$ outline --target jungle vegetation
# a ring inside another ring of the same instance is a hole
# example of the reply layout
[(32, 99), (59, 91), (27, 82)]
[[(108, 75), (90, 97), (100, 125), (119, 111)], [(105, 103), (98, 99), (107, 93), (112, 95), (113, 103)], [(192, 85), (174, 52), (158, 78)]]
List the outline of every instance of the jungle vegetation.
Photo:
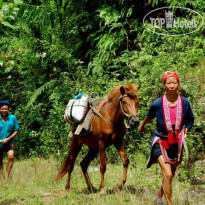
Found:
[[(195, 117), (195, 124), (187, 139), (191, 162), (204, 158), (205, 142), (205, 55), (204, 25), (196, 32), (182, 36), (165, 36), (150, 32), (143, 24), (143, 17), (150, 11), (161, 6), (180, 6), (190, 8), (197, 11), (204, 17), (205, 5), (203, 0), (192, 1), (188, 0), (177, 1), (169, 0), (150, 0), (146, 1), (134, 0), (32, 0), (0, 0), (0, 99), (9, 101), (13, 104), (11, 112), (17, 116), (21, 129), (20, 135), (16, 139), (16, 158), (23, 158), (39, 156), (44, 157), (51, 155), (63, 159), (68, 152), (70, 140), (68, 134), (71, 126), (63, 121), (64, 110), (69, 100), (82, 91), (92, 97), (104, 97), (113, 86), (129, 82), (141, 86), (139, 94), (140, 104), (140, 119), (143, 119), (152, 101), (164, 93), (160, 77), (165, 70), (174, 70), (178, 72), (181, 78), (182, 94), (190, 100)], [(127, 131), (125, 142), (127, 152), (130, 157), (135, 156), (137, 149), (148, 156), (152, 137), (155, 127), (155, 122), (147, 126), (145, 134), (139, 134), (137, 129)], [(110, 146), (108, 157), (113, 164), (118, 158), (114, 148)], [(85, 147), (82, 152), (87, 152)]]

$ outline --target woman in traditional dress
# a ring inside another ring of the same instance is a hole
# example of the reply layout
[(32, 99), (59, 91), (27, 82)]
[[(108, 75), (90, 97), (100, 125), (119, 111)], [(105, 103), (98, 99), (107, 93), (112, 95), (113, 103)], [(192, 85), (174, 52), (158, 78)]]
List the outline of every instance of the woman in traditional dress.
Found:
[(183, 140), (188, 136), (186, 135), (193, 125), (194, 118), (190, 104), (188, 100), (177, 93), (180, 87), (180, 80), (178, 74), (175, 72), (169, 71), (165, 71), (163, 78), (163, 86), (166, 92), (163, 96), (155, 100), (150, 107), (146, 117), (145, 118), (138, 128), (139, 133), (144, 131), (144, 126), (148, 123), (154, 118), (157, 117), (157, 125), (155, 133), (153, 138), (151, 151), (150, 158), (148, 162), (147, 167), (148, 168), (154, 163), (158, 162), (162, 171), (163, 177), (162, 185), (154, 200), (158, 204), (163, 204), (162, 199), (163, 194), (166, 199), (168, 205), (172, 205), (172, 201), (171, 197), (172, 193), (172, 180), (175, 174), (177, 166), (181, 163), (182, 157), (181, 153), (182, 153)]

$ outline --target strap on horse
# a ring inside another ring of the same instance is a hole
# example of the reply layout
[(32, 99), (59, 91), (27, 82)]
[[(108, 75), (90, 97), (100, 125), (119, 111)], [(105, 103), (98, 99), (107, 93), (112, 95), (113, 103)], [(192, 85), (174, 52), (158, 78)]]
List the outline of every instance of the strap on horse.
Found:
[(112, 126), (114, 126), (114, 124), (106, 119), (105, 117), (100, 114), (100, 113), (95, 107), (91, 106), (92, 111), (101, 118), (107, 123)]

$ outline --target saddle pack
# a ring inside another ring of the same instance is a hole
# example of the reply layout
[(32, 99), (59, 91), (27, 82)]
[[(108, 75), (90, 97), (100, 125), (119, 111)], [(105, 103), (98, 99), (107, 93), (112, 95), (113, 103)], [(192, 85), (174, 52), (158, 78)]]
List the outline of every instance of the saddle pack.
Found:
[(76, 123), (80, 123), (84, 118), (87, 112), (88, 104), (88, 96), (83, 94), (84, 93), (81, 93), (79, 94), (69, 101), (66, 107), (64, 116), (64, 120), (69, 123), (75, 124)]
[(69, 136), (70, 137), (72, 137), (74, 133), (75, 135), (86, 134), (90, 132), (92, 132), (92, 120), (95, 114), (96, 115), (97, 113), (98, 116), (99, 113), (96, 108), (98, 108), (97, 107), (101, 101), (105, 100), (105, 98), (100, 98), (94, 99), (96, 98), (90, 98), (82, 93), (79, 94), (69, 101), (66, 107), (64, 116), (64, 120), (69, 123), (74, 125), (73, 128), (74, 129), (70, 131)]

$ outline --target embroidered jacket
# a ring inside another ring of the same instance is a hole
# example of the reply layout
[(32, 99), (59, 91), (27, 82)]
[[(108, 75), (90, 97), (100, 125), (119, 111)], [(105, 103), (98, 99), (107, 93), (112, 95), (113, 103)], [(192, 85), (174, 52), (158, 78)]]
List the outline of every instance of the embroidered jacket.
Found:
[[(178, 149), (175, 149), (176, 153), (173, 154), (173, 147), (169, 152), (169, 149), (164, 148), (163, 142), (162, 138), (161, 141), (159, 136), (167, 136), (167, 132), (164, 121), (162, 103), (162, 96), (154, 101), (150, 107), (148, 113), (147, 111), (147, 116), (151, 118), (152, 119), (156, 117), (157, 119), (157, 126), (152, 142), (152, 146), (159, 140), (160, 140), (160, 148), (163, 156), (166, 163), (174, 164), (180, 162), (182, 158), (181, 157), (181, 150), (179, 150), (179, 144), (178, 145), (174, 144), (178, 147)], [(188, 128), (189, 131), (192, 127), (194, 122), (194, 118), (192, 110), (189, 102), (187, 98), (183, 97), (182, 96), (183, 109), (183, 113), (181, 128), (185, 125), (185, 128)], [(148, 168), (154, 163), (157, 161), (153, 161), (151, 151), (150, 156), (148, 161), (147, 168)]]
[[(165, 125), (163, 116), (162, 103), (162, 97), (161, 97), (157, 99), (156, 99), (152, 104), (149, 109), (147, 113), (147, 116), (152, 119), (156, 117), (157, 119), (157, 126), (156, 130), (157, 132), (161, 132), (165, 134), (166, 136), (167, 132)], [(182, 128), (184, 124), (186, 129), (187, 127), (189, 131), (192, 127), (194, 122), (194, 118), (192, 110), (189, 102), (187, 98), (183, 97), (182, 96), (183, 106), (183, 111), (182, 126)]]

